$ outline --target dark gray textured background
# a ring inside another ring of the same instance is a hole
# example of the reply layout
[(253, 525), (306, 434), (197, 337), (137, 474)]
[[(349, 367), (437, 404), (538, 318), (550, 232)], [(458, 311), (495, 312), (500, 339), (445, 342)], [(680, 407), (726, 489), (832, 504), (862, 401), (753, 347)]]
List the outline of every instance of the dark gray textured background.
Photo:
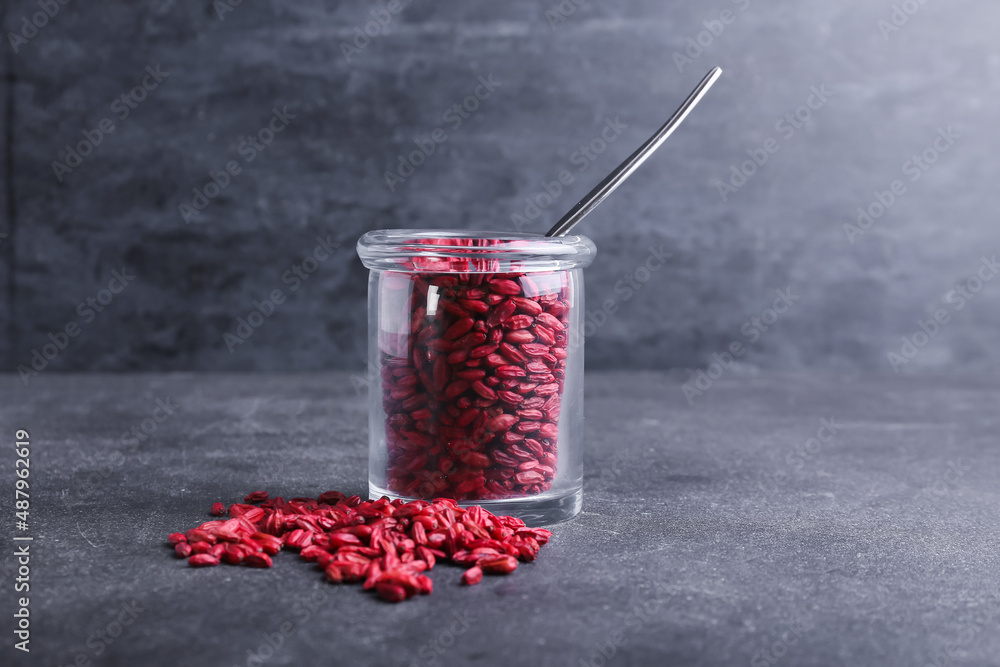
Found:
[[(16, 53), (4, 38), (6, 82), (0, 89), (4, 128), (0, 281), (7, 283), (1, 306), (0, 356), (13, 371), (77, 315), (77, 304), (96, 293), (123, 264), (139, 277), (48, 365), (57, 370), (301, 370), (360, 367), (364, 362), (365, 275), (352, 246), (365, 230), (389, 227), (511, 228), (510, 215), (572, 164), (574, 150), (598, 136), (608, 116), (629, 125), (620, 138), (528, 229), (541, 232), (658, 126), (712, 64), (725, 68), (724, 78), (671, 142), (582, 226), (600, 250), (586, 277), (590, 308), (617, 297), (619, 311), (587, 341), (589, 367), (697, 367), (736, 340), (747, 344), (750, 367), (891, 369), (886, 355), (939, 307), (953, 317), (906, 368), (1000, 367), (994, 339), (1000, 323), (1000, 287), (989, 283), (959, 312), (944, 297), (1000, 248), (996, 120), (1000, 93), (1000, 49), (995, 38), (1000, 6), (971, 0), (925, 3), (885, 40), (876, 22), (892, 15), (893, 2), (800, 0), (691, 3), (658, 0), (563, 3), (571, 15), (553, 27), (545, 14), (559, 3), (413, 1), (349, 63), (340, 49), (383, 3), (288, 0), (242, 4), (220, 17), (210, 0), (169, 2), (69, 2)], [(177, 208), (230, 160), (241, 160), (238, 144), (285, 105), (297, 118), (189, 225)], [(246, 343), (229, 353), (222, 335), (275, 287), (290, 298)], [(448, 142), (392, 192), (382, 174), (435, 127), (448, 128)], [(865, 235), (849, 243), (842, 226), (898, 177), (909, 189)], [(117, 128), (60, 185), (50, 164), (107, 116)], [(773, 136), (781, 149), (724, 203), (714, 182)], [(294, 295), (280, 277), (329, 233), (344, 244)], [(670, 263), (626, 303), (614, 282), (645, 261), (651, 245), (673, 253)], [(961, 137), (916, 183), (903, 176), (903, 164), (950, 125)], [(744, 322), (769, 306), (776, 290), (790, 287), (801, 299), (755, 342), (741, 332)], [(478, 77), (491, 75), (501, 84), (474, 115), (452, 131), (441, 113), (475, 91)], [(681, 72), (671, 57), (727, 7), (736, 18)], [(170, 76), (122, 121), (110, 104), (158, 64)], [(774, 126), (824, 84), (833, 94), (806, 125), (786, 140)], [(37, 0), (5, 2), (4, 35), (38, 10)]]

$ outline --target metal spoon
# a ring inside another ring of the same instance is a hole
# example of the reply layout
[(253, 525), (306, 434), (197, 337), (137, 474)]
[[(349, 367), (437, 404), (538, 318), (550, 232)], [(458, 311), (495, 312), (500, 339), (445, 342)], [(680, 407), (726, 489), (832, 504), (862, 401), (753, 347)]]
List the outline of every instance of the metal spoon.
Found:
[(566, 235), (572, 228), (592, 211), (641, 165), (676, 129), (721, 75), (722, 71), (718, 66), (709, 72), (667, 122), (645, 143), (621, 164), (579, 202), (546, 233), (547, 237)]

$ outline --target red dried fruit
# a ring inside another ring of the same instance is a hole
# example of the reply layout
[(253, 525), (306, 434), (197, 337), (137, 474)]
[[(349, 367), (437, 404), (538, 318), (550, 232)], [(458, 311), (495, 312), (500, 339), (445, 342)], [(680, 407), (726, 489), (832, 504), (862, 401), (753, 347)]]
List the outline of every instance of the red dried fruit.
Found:
[(282, 548), (282, 539), (273, 535), (261, 532), (258, 532), (250, 536), (249, 540), (257, 545), (265, 553), (272, 555), (276, 554)]
[(261, 568), (268, 568), (272, 567), (272, 560), (270, 556), (265, 553), (252, 553), (244, 557), (243, 562), (246, 565), (250, 567)]
[(363, 580), (365, 575), (366, 564), (359, 563), (346, 560), (333, 560), (330, 565), (336, 565), (340, 570), (342, 574), (344, 582), (349, 583)]
[(459, 338), (467, 333), (473, 328), (475, 321), (470, 317), (466, 317), (457, 321), (448, 328), (442, 336), (444, 340), (453, 340)]
[(509, 555), (501, 555), (503, 556), (489, 557), (480, 560), (478, 564), (484, 573), (497, 574), (508, 574), (514, 571), (518, 566), (517, 559)]
[(268, 492), (264, 491), (256, 491), (252, 492), (245, 497), (244, 502), (249, 503), (261, 503), (267, 500), (269, 496)]
[(530, 470), (521, 472), (514, 476), (516, 483), (524, 485), (531, 485), (543, 483), (545, 479), (544, 475), (536, 470)]
[(529, 537), (537, 541), (539, 545), (543, 545), (548, 542), (552, 534), (552, 532), (546, 529), (540, 528), (532, 528), (522, 527), (517, 529), (516, 534), (523, 537)]
[(488, 311), (489, 307), (485, 302), (479, 300), (467, 299), (461, 299), (460, 304), (468, 311), (479, 313), (484, 313)]
[(433, 581), (425, 575), (418, 575), (416, 578), (419, 586), (417, 592), (425, 595), (433, 593)]
[(518, 419), (516, 415), (508, 414), (501, 414), (487, 422), (487, 428), (495, 433), (501, 433), (510, 429), (513, 425), (517, 423)]
[(549, 348), (550, 347), (542, 344), (532, 343), (530, 341), (520, 346), (521, 351), (533, 357), (538, 357), (548, 353)]
[(215, 532), (216, 539), (223, 542), (240, 542), (242, 538), (240, 534), (234, 531), (223, 528), (218, 528)]
[(530, 344), (535, 338), (534, 334), (526, 330), (522, 329), (520, 330), (513, 330), (509, 331), (504, 335), (504, 339), (509, 343), (524, 344)]
[(191, 529), (185, 533), (186, 538), (189, 543), (206, 542), (213, 545), (218, 539), (211, 533), (205, 530), (199, 529)]
[(492, 353), (486, 357), (486, 361), (489, 366), (497, 367), (510, 363), (501, 355), (496, 353)]
[(223, 516), (226, 512), (226, 508), (224, 504), (220, 502), (217, 502), (212, 505), (211, 510), (211, 514), (215, 516)]
[(524, 401), (524, 397), (521, 395), (511, 391), (506, 390), (497, 392), (497, 396), (503, 401), (512, 405), (516, 405)]
[(250, 553), (247, 548), (240, 545), (232, 544), (226, 544), (220, 559), (229, 564), (239, 564), (243, 559), (246, 554)]
[(387, 582), (382, 582), (375, 585), (378, 595), (383, 599), (390, 602), (400, 602), (405, 600), (408, 596), (406, 591), (403, 587)]
[(516, 303), (517, 309), (531, 316), (536, 316), (542, 313), (543, 309), (541, 305), (531, 299), (519, 297), (514, 297), (510, 300)]
[(324, 571), (327, 580), (333, 583), (343, 583), (343, 574), (340, 568), (337, 565), (329, 564), (325, 566)]
[(339, 548), (345, 546), (361, 545), (363, 544), (360, 538), (352, 534), (341, 532), (330, 534), (329, 537), (328, 548)]
[(474, 585), (480, 583), (483, 577), (483, 570), (478, 566), (474, 566), (467, 570), (462, 576), (461, 580), (463, 585)]
[(558, 426), (553, 423), (542, 423), (539, 429), (539, 433), (543, 439), (544, 438), (554, 439), (558, 437)]
[(526, 361), (526, 357), (520, 350), (509, 343), (505, 342), (500, 344), (499, 348), (501, 353), (512, 362), (517, 363), (522, 363)]
[(548, 313), (540, 313), (534, 318), (537, 322), (554, 331), (562, 331), (566, 327), (555, 317)]
[(454, 342), (454, 349), (463, 348), (471, 348), (479, 345), (483, 343), (487, 340), (486, 335), (481, 332), (474, 332), (476, 333), (471, 333), (460, 339)]
[(234, 504), (229, 507), (229, 514), (233, 517), (242, 517), (249, 521), (254, 522), (258, 520), (263, 514), (263, 509), (249, 505), (241, 504)]
[(191, 556), (188, 561), (190, 567), (204, 567), (217, 565), (221, 562), (219, 558), (210, 554), (197, 554)]
[(495, 391), (487, 386), (481, 381), (476, 381), (471, 384), (473, 390), (482, 397), (491, 400), (496, 399), (497, 395)]
[[(417, 594), (430, 594), (434, 583), (424, 574), (442, 559), (470, 567), (461, 580), (468, 586), (479, 582), (484, 573), (508, 573), (517, 567), (517, 559), (528, 561), (536, 559), (540, 546), (548, 541), (551, 532), (540, 528), (526, 528), (520, 519), (494, 515), (480, 507), (459, 507), (453, 499), (437, 498), (434, 502), (389, 500), (362, 501), (360, 497), (327, 492), (321, 502), (309, 498), (275, 499), (263, 503), (253, 521), (247, 519), (248, 513), (226, 521), (208, 521), (184, 534), (174, 532), (170, 538), (177, 556), (189, 556), (190, 567), (214, 566), (222, 562), (268, 569), (274, 565), (270, 556), (286, 544), (297, 548), (311, 539), (312, 544), (301, 547), (300, 559), (316, 562), (332, 583), (364, 581), (364, 589), (374, 589), (386, 600), (400, 601)], [(485, 487), (483, 477), (464, 473), (458, 486)], [(474, 461), (478, 469), (492, 464), (489, 458), (474, 449), (465, 449), (462, 454), (484, 459)], [(533, 459), (522, 463), (533, 466), (529, 472), (546, 467)], [(507, 456), (501, 451), (493, 451), (493, 457)], [(470, 440), (467, 447), (478, 446)]]
[(213, 545), (207, 542), (198, 542), (189, 544), (192, 554), (205, 554), (210, 552)]
[(511, 280), (503, 279), (496, 279), (498, 280), (493, 280), (488, 283), (490, 289), (495, 293), (509, 295), (517, 295), (521, 293), (521, 286), (517, 283)]
[(473, 360), (486, 357), (494, 352), (498, 349), (498, 345), (490, 343), (475, 348), (471, 351), (469, 356)]
[(527, 315), (517, 315), (510, 317), (506, 322), (502, 323), (504, 327), (511, 330), (526, 329), (531, 326), (534, 322), (533, 318)]
[(363, 585), (363, 590), (369, 590), (377, 585), (379, 579), (382, 573), (382, 570), (378, 562), (372, 562), (368, 567), (366, 571), (366, 578)]
[(332, 505), (342, 501), (346, 500), (346, 496), (342, 493), (337, 491), (328, 491), (319, 495), (317, 502)]
[(468, 381), (459, 379), (448, 385), (445, 390), (445, 394), (450, 398), (454, 398), (462, 394), (468, 389), (470, 385)]
[(292, 548), (302, 549), (311, 545), (313, 532), (301, 529), (296, 529), (287, 535), (285, 542), (286, 545)]

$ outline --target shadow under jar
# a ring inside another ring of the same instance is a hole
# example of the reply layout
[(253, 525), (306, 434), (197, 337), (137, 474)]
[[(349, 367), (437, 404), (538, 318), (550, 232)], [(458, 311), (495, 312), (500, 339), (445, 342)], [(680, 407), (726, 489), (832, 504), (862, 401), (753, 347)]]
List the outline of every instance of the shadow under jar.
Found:
[(582, 500), (583, 377), (583, 268), (590, 264), (596, 252), (593, 242), (583, 236), (548, 237), (485, 232), (388, 230), (367, 233), (358, 241), (358, 252), (369, 273), (369, 489), (372, 497), (415, 499), (449, 498), (541, 524), (566, 520), (580, 511)]

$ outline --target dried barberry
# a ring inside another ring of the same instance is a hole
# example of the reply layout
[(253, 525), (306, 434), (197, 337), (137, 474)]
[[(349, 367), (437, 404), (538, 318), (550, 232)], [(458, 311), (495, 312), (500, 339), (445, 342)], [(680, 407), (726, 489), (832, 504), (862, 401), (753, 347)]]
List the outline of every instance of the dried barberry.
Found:
[[(483, 573), (508, 574), (518, 567), (518, 560), (532, 562), (552, 534), (546, 529), (526, 527), (519, 518), (493, 515), (482, 507), (461, 507), (452, 499), (420, 500), (407, 503), (386, 498), (372, 501), (329, 491), (317, 499), (297, 498), (287, 501), (280, 497), (262, 500), (259, 508), (236, 504), (229, 508), (230, 519), (208, 521), (184, 533), (171, 533), (167, 539), (178, 557), (189, 557), (191, 567), (209, 567), (223, 563), (270, 569), (273, 556), (285, 546), (299, 550), (300, 559), (316, 563), (332, 583), (364, 582), (364, 590), (375, 590), (382, 599), (395, 602), (433, 591), (433, 582), (424, 573), (441, 561), (449, 561), (469, 568), (461, 578), (464, 585), (480, 583)], [(255, 492), (246, 498), (266, 497), (265, 492)]]

